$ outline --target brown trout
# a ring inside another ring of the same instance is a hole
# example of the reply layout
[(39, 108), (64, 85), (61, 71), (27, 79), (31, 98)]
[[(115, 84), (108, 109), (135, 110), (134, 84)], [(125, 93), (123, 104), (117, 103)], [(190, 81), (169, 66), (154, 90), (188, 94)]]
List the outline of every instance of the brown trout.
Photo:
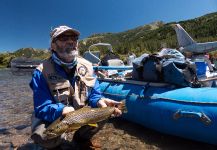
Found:
[[(61, 135), (61, 134), (74, 131), (85, 125), (97, 126), (96, 123), (107, 119), (114, 113), (115, 107), (94, 108), (89, 107), (84, 107), (82, 108), (77, 110), (69, 113), (64, 117), (61, 116), (50, 125), (48, 127), (45, 131), (44, 133), (48, 139), (50, 139)], [(123, 111), (121, 112), (126, 112), (127, 110), (126, 111), (125, 101), (123, 100), (121, 104), (118, 105), (118, 108)]]

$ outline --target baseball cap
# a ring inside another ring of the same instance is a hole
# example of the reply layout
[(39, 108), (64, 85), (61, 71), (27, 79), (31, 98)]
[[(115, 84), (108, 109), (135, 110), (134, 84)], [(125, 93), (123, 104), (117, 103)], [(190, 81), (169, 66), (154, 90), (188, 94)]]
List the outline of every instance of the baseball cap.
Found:
[(50, 34), (51, 40), (52, 41), (56, 38), (62, 34), (66, 32), (70, 32), (78, 36), (80, 35), (80, 32), (77, 30), (64, 25), (62, 26), (60, 26), (53, 29)]

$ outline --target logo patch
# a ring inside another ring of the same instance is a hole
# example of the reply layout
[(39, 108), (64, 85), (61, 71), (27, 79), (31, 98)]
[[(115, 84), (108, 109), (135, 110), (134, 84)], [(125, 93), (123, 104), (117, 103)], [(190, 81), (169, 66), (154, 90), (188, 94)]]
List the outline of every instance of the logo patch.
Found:
[(78, 68), (78, 72), (81, 76), (85, 76), (87, 72), (87, 68), (84, 66), (82, 66)]

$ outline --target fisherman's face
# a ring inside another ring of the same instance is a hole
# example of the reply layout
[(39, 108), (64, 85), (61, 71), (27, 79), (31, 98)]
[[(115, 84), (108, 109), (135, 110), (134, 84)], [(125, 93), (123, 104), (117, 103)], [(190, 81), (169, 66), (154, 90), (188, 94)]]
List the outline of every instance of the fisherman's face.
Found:
[(57, 37), (54, 41), (52, 48), (57, 54), (60, 59), (64, 62), (69, 63), (73, 61), (74, 59), (78, 54), (78, 36), (71, 33), (67, 33), (67, 32)]

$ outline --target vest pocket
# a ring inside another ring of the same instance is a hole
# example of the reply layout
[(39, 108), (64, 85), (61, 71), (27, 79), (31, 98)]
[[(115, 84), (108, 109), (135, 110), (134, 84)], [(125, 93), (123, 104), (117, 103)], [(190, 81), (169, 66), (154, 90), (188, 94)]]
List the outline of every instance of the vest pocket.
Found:
[(70, 105), (69, 104), (70, 89), (69, 88), (65, 88), (63, 89), (59, 89), (53, 90), (53, 95), (56, 102), (58, 102), (62, 103), (66, 105)]

